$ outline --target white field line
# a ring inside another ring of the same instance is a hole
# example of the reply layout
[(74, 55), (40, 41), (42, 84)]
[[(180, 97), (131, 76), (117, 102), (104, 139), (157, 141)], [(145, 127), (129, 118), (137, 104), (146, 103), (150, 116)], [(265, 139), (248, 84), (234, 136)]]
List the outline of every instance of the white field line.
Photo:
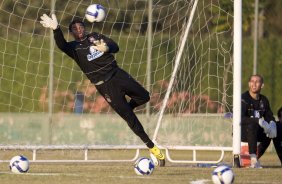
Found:
[(212, 180), (200, 179), (202, 180), (191, 181), (190, 184), (206, 184), (206, 183), (211, 181)]
[(18, 174), (10, 172), (0, 172), (0, 174), (4, 174), (19, 175), (24, 175), (39, 176), (58, 176), (62, 175), (69, 176), (82, 176), (78, 174), (74, 174), (60, 173), (20, 173)]

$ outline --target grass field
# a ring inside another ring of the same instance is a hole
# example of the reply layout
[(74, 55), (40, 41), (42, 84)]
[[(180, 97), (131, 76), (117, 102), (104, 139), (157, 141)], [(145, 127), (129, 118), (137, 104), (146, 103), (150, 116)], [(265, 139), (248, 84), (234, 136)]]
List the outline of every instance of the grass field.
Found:
[[(211, 178), (211, 173), (214, 168), (208, 168), (198, 167), (194, 164), (179, 164), (167, 163), (167, 167), (156, 167), (152, 175), (150, 176), (137, 176), (133, 169), (133, 162), (119, 163), (67, 163), (63, 164), (49, 163), (31, 163), (29, 172), (25, 174), (13, 174), (9, 171), (8, 164), (2, 162), (0, 165), (0, 184), (12, 184), (16, 183), (25, 184), (35, 184), (39, 183), (66, 184), (89, 183), (102, 184), (142, 184), (146, 183), (163, 184), (207, 184), (212, 183)], [(261, 162), (264, 167), (263, 169), (233, 168), (235, 175), (235, 183), (266, 184), (275, 184), (282, 183), (282, 178), (281, 173), (282, 169), (279, 165), (279, 161), (275, 153), (268, 152), (261, 158)], [(49, 153), (44, 151), (38, 156), (51, 158), (74, 157), (78, 157), (80, 153), (61, 151)], [(117, 155), (126, 156), (126, 152), (122, 150), (122, 153), (103, 151), (99, 153), (108, 158), (116, 157)], [(2, 150), (0, 154), (1, 159), (7, 159), (20, 152), (11, 152)], [(224, 162), (231, 165), (232, 156), (230, 152), (224, 157)], [(175, 153), (175, 157), (185, 157), (187, 156), (185, 152)], [(201, 153), (203, 158), (206, 156), (210, 157), (211, 153)], [(29, 153), (23, 153), (29, 157)], [(97, 155), (97, 153), (93, 153), (93, 155)]]

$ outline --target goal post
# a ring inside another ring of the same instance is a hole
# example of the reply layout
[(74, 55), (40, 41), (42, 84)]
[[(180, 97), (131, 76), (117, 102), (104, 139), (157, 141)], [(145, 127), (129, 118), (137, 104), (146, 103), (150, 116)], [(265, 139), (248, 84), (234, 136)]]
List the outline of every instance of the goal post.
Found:
[(234, 3), (234, 39), (233, 37), (234, 43), (234, 49), (233, 53), (234, 61), (233, 82), (233, 152), (234, 160), (233, 165), (236, 167), (240, 167), (239, 157), (241, 149), (241, 86), (242, 60), (242, 1), (240, 0), (235, 0)]
[[(189, 149), (193, 150), (206, 148), (212, 150), (229, 151), (233, 144), (233, 153), (238, 154), (238, 140), (232, 139), (232, 119), (227, 117), (227, 113), (234, 111), (233, 122), (233, 128), (238, 127), (240, 120), (235, 107), (239, 99), (238, 92), (241, 79), (235, 77), (235, 73), (241, 72), (237, 64), (241, 61), (238, 39), (239, 32), (233, 30), (240, 22), (234, 20), (237, 16), (230, 14), (234, 2), (224, 1), (196, 0), (188, 1), (184, 0), (150, 1), (144, 0), (98, 1), (107, 9), (107, 15), (105, 21), (98, 23), (90, 23), (85, 20), (84, 15), (86, 8), (95, 1), (47, 1), (40, 0), (31, 2), (19, 1), (3, 1), (0, 5), (0, 22), (3, 29), (0, 33), (0, 58), (1, 77), (0, 82), (0, 111), (2, 119), (0, 126), (0, 130), (7, 131), (0, 136), (0, 143), (11, 145), (31, 145), (31, 149), (39, 145), (41, 150), (45, 145), (49, 150), (51, 145), (69, 145), (69, 149), (74, 145), (91, 145), (95, 148), (102, 148), (98, 145), (111, 145), (114, 149), (119, 145), (125, 145), (118, 148), (139, 147), (142, 143), (132, 132), (121, 118), (116, 115), (96, 89), (83, 74), (74, 61), (64, 54), (55, 45), (51, 30), (43, 28), (39, 21), (41, 15), (55, 13), (67, 41), (73, 40), (72, 36), (68, 31), (68, 25), (73, 19), (78, 18), (84, 20), (88, 33), (94, 31), (108, 36), (118, 43), (120, 50), (115, 56), (119, 66), (128, 72), (140, 83), (150, 91), (151, 97), (149, 104), (136, 108), (136, 113), (148, 134), (159, 146), (167, 151), (171, 149)], [(233, 135), (239, 135), (239, 129), (233, 130)]]

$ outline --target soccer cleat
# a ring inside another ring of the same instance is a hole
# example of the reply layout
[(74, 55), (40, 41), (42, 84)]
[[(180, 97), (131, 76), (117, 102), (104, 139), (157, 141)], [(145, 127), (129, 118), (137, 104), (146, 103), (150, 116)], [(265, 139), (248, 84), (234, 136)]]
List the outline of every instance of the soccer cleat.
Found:
[(151, 153), (158, 161), (158, 165), (161, 167), (165, 166), (165, 156), (160, 149), (156, 146), (153, 146), (155, 147), (149, 149)]
[(259, 168), (259, 169), (263, 168), (260, 164), (259, 160), (258, 160), (256, 155), (254, 154), (250, 154), (251, 159), (251, 163), (250, 168)]

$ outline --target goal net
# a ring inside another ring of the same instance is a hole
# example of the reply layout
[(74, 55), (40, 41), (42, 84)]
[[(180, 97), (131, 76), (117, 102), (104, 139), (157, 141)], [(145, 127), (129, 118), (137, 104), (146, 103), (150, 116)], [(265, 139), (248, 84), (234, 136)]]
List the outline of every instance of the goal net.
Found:
[[(141, 141), (133, 134), (122, 119), (116, 115), (74, 62), (54, 45), (52, 34), (49, 29), (43, 28), (39, 22), (41, 14), (55, 13), (66, 38), (69, 42), (73, 39), (68, 30), (69, 23), (75, 18), (80, 18), (85, 21), (87, 32), (94, 31), (108, 36), (118, 43), (120, 50), (115, 56), (119, 66), (128, 72), (150, 92), (152, 98), (148, 104), (137, 108), (136, 112), (146, 131), (159, 144), (165, 146), (175, 145), (192, 146), (198, 145), (231, 146), (232, 142), (231, 133), (231, 120), (224, 115), (232, 109), (232, 25), (233, 21), (232, 8), (232, 2), (207, 0), (196, 1), (178, 0), (168, 0), (164, 1), (156, 0), (149, 1), (145, 0), (97, 1), (85, 0), (81, 1), (71, 0), (66, 1), (46, 0), (29, 1), (19, 0), (1, 0), (0, 5), (0, 22), (1, 26), (0, 39), (0, 110), (1, 114), (0, 127), (0, 141), (4, 144), (51, 144), (144, 145)], [(90, 24), (85, 19), (84, 14), (87, 6), (93, 3), (99, 3), (107, 9), (107, 16), (104, 22)]]

